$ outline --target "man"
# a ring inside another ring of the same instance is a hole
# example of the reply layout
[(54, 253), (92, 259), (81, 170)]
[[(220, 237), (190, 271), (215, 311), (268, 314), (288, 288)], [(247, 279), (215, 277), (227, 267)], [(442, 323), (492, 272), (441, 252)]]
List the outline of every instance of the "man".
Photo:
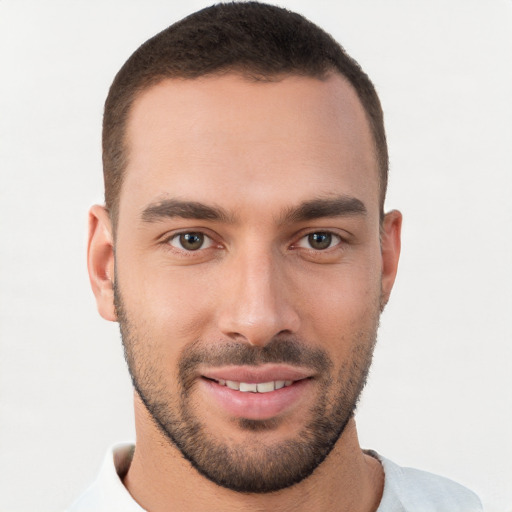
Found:
[(250, 2), (218, 5), (189, 16), (146, 42), (132, 55), (115, 78), (105, 105), (103, 144), (106, 206), (95, 206), (90, 211), (89, 274), (101, 316), (119, 322), (128, 365), (135, 390), (136, 446), (120, 446), (108, 455), (99, 478), (70, 510), (194, 510), (324, 510), (360, 512), (482, 510), (476, 495), (450, 480), (396, 465), (372, 451), (361, 451), (353, 415), (370, 367), (380, 314), (389, 298), (396, 273), (400, 249), (401, 213), (383, 211), (387, 180), (387, 150), (380, 103), (369, 78), (329, 35), (298, 15), (276, 7)]

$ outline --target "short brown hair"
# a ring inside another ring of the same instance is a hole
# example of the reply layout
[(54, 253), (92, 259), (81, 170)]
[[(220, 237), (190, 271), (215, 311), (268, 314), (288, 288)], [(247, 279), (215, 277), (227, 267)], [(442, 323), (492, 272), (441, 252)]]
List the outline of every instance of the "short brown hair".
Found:
[(144, 90), (167, 78), (191, 79), (211, 74), (237, 72), (255, 80), (276, 80), (285, 75), (299, 75), (322, 79), (331, 71), (340, 72), (354, 88), (366, 112), (375, 144), (376, 157), (380, 175), (380, 207), (382, 215), (387, 184), (388, 166), (388, 154), (381, 105), (372, 82), (359, 66), (330, 35), (302, 16), (283, 8), (252, 1), (216, 4), (192, 14), (167, 28), (140, 46), (125, 63), (115, 77), (106, 100), (103, 124), (103, 163), (106, 205), (115, 228), (117, 221), (119, 197), (128, 155), (125, 138), (126, 124), (133, 101)]

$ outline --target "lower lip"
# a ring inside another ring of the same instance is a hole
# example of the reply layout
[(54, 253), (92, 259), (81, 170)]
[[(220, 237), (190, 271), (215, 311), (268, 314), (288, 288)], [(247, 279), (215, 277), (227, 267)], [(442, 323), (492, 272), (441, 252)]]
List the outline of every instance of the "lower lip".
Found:
[(311, 384), (311, 379), (304, 379), (293, 383), (293, 384), (271, 392), (265, 393), (242, 392), (233, 390), (214, 381), (203, 378), (200, 382), (202, 387), (206, 392), (217, 404), (224, 412), (233, 417), (255, 420), (267, 420), (278, 416), (284, 413), (297, 404), (304, 397)]

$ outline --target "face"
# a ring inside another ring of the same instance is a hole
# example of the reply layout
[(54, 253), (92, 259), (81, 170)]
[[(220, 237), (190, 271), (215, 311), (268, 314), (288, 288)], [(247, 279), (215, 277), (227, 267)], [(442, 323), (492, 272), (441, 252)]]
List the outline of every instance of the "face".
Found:
[(128, 364), (136, 390), (165, 438), (175, 445), (200, 473), (220, 485), (241, 492), (270, 492), (290, 486), (309, 476), (334, 447), (354, 410), (369, 368), (381, 309), (389, 294), (397, 267), (400, 218), (395, 211), (380, 224), (378, 174), (370, 130), (356, 94), (340, 75), (324, 80), (290, 76), (277, 82), (255, 83), (235, 75), (192, 80), (167, 80), (145, 91), (134, 104), (127, 130), (129, 164), (121, 192), (114, 261), (106, 257), (103, 275), (115, 275), (115, 312), (111, 294), (97, 294), (100, 311), (106, 318), (119, 320)]

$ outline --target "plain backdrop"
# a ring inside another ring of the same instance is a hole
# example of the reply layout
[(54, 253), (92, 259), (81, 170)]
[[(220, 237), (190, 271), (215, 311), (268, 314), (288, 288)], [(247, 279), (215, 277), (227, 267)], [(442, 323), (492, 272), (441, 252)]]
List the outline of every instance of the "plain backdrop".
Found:
[[(362, 446), (375, 449), (398, 463), (437, 472), (465, 484), (480, 495), (488, 512), (512, 511), (512, 3), (508, 0), (353, 0), (283, 0), (275, 3), (297, 10), (330, 32), (362, 65), (376, 85), (384, 107), (390, 149), (391, 169), (387, 209), (398, 208), (404, 213), (403, 250), (399, 275), (391, 301), (383, 316), (373, 369), (359, 409), (358, 424)], [(117, 325), (105, 322), (97, 315), (86, 272), (86, 218), (89, 205), (102, 201), (100, 134), (103, 101), (115, 72), (137, 46), (162, 28), (210, 2), (199, 1), (85, 0), (0, 0), (0, 511), (52, 511), (64, 509), (93, 479), (109, 444), (133, 438), (132, 393), (123, 358)]]

